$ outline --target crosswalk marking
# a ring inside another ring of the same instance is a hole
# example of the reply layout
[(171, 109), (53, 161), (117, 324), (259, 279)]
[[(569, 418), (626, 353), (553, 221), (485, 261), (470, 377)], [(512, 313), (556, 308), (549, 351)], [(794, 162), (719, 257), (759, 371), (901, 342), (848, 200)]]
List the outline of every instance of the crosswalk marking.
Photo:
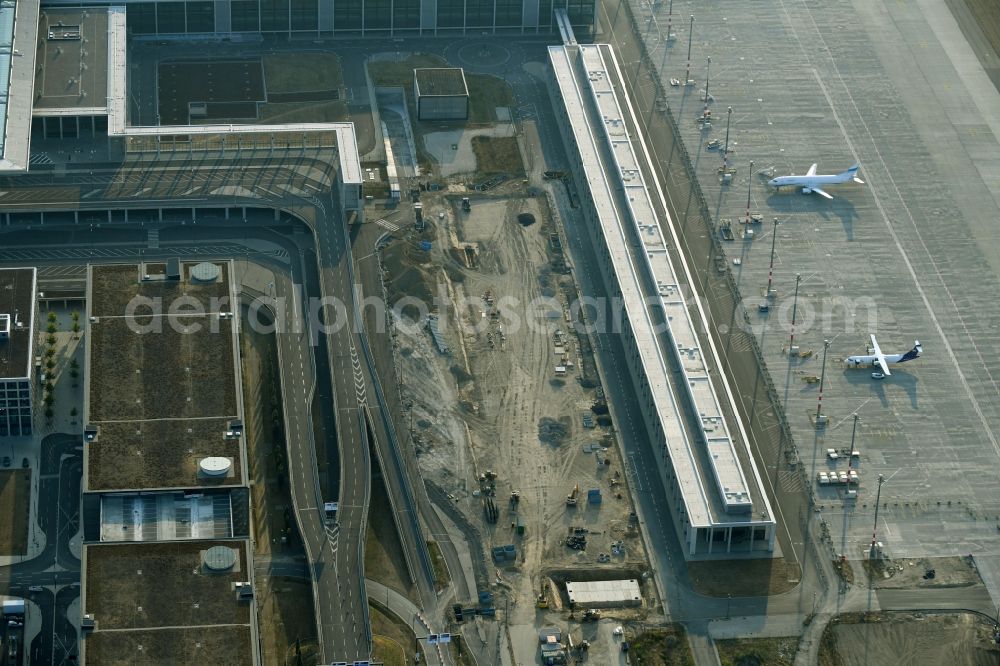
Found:
[(400, 228), (398, 225), (394, 224), (383, 218), (375, 220), (375, 224), (388, 230), (391, 232), (398, 232)]

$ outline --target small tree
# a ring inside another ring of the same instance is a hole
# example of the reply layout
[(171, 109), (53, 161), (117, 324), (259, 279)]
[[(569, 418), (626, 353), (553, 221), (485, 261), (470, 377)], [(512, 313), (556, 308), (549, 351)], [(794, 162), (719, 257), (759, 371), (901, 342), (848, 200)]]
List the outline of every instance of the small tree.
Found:
[(78, 411), (76, 407), (73, 407), (70, 411), (70, 416), (75, 418), (78, 414)]
[(54, 396), (50, 393), (46, 393), (43, 399), (43, 403), (48, 407), (46, 408), (51, 408), (54, 403)]
[(78, 311), (73, 311), (71, 314), (71, 319), (74, 323), (79, 321), (79, 316), (80, 316)]
[(48, 358), (45, 363), (45, 365), (46, 369), (51, 370), (56, 366), (55, 362), (52, 358)]
[(54, 391), (54, 386), (53, 382), (49, 381), (45, 384), (44, 390), (50, 395), (55, 392)]
[(77, 339), (79, 337), (79, 333), (81, 329), (79, 323), (75, 321), (72, 324), (71, 329), (74, 335), (74, 339)]
[(45, 410), (44, 414), (46, 418), (50, 423), (54, 415), (54, 411), (51, 407), (47, 407)]
[(46, 359), (51, 359), (54, 357), (55, 353), (55, 349), (51, 347), (49, 347), (45, 349), (44, 355)]
[(70, 360), (69, 366), (71, 370), (76, 370), (79, 368), (79, 364), (77, 360), (75, 358)]
[(46, 338), (46, 343), (51, 347), (55, 345), (57, 341), (55, 335), (50, 333)]
[(53, 324), (57, 322), (57, 316), (54, 312), (50, 311), (47, 314), (47, 319), (49, 323), (53, 323)]
[(53, 334), (57, 332), (58, 328), (55, 323), (51, 322), (47, 325), (46, 330), (49, 334)]

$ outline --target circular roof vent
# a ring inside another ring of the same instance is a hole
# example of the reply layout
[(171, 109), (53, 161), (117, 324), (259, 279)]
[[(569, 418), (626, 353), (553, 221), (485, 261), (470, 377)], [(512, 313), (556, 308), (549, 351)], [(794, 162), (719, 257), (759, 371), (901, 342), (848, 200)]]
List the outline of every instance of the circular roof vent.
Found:
[(221, 268), (216, 264), (209, 262), (203, 262), (194, 266), (191, 270), (191, 279), (197, 282), (209, 283), (218, 280), (221, 274)]
[(228, 474), (232, 467), (232, 460), (225, 457), (206, 457), (199, 462), (199, 470), (203, 475), (210, 476), (224, 476)]
[(223, 546), (214, 546), (203, 552), (203, 562), (206, 568), (213, 571), (226, 571), (232, 569), (236, 563), (237, 554), (235, 549)]

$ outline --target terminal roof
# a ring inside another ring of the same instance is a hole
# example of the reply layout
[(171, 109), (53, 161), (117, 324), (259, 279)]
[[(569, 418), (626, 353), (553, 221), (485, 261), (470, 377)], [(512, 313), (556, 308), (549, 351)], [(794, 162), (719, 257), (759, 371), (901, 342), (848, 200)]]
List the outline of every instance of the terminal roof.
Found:
[[(591, 189), (594, 204), (621, 291), (653, 403), (684, 502), (688, 520), (696, 527), (758, 519), (748, 514), (757, 499), (766, 521), (773, 520), (759, 484), (751, 489), (716, 393), (683, 289), (674, 268), (663, 229), (670, 220), (660, 220), (644, 176), (647, 166), (637, 157), (620, 100), (613, 83), (617, 66), (611, 53), (603, 53), (600, 46), (549, 47), (550, 58)], [(597, 123), (591, 123), (588, 109), (596, 109)], [(672, 362), (679, 367), (675, 375)]]
[(72, 8), (45, 7), (39, 15), (37, 58), (38, 69), (35, 78), (34, 116), (64, 115), (106, 115), (108, 110), (108, 51), (109, 13), (107, 8), (98, 7)]

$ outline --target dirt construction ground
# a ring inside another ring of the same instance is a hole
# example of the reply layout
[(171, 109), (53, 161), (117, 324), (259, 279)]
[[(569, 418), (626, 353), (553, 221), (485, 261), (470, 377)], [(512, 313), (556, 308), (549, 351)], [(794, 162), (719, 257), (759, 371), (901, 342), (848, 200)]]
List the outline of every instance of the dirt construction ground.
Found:
[(881, 613), (869, 615), (866, 623), (861, 616), (845, 616), (839, 621), (831, 622), (824, 633), (819, 662), (821, 666), (867, 666), (873, 664), (906, 664), (910, 666), (937, 666), (945, 663), (951, 666), (991, 665), (996, 663), (1000, 652), (992, 639), (993, 623), (971, 614), (951, 614)]
[[(514, 604), (509, 621), (528, 632), (540, 622), (566, 623), (554, 610), (537, 614), (533, 604), (549, 572), (583, 579), (633, 577), (648, 567), (638, 532), (628, 525), (632, 507), (624, 487), (621, 460), (609, 422), (591, 410), (597, 399), (594, 363), (583, 354), (590, 342), (572, 333), (568, 304), (576, 298), (572, 280), (565, 270), (546, 198), (504, 194), (508, 185), (486, 195), (422, 194), (423, 214), (436, 225), (427, 236), (434, 241), (430, 253), (411, 252), (417, 241), (401, 239), (383, 255), (390, 303), (403, 294), (443, 294), (435, 304), (448, 355), (438, 352), (426, 328), (400, 326), (397, 353), (404, 401), (410, 405), (422, 476), (448, 493), (471, 524), (481, 531), (488, 559), (491, 547), (513, 544), (518, 552), (516, 562), (487, 564), (489, 575), (476, 567), (480, 585), (495, 583), (495, 569)], [(486, 520), (480, 474), (495, 471), (496, 522)], [(586, 550), (570, 550), (562, 540), (574, 526), (585, 532)], [(604, 502), (588, 506), (587, 490), (599, 488)], [(578, 506), (567, 507), (566, 496), (578, 488)], [(471, 212), (461, 211), (461, 196), (471, 196)], [(521, 494), (515, 510), (509, 501), (513, 490)], [(524, 528), (522, 536), (513, 526), (519, 519)], [(624, 545), (620, 552), (611, 548), (616, 540)], [(536, 638), (526, 646), (533, 654)]]
[[(906, 558), (872, 562), (865, 560), (863, 564), (871, 579), (874, 587), (884, 589), (905, 589), (966, 587), (982, 584), (981, 579), (973, 561), (966, 557), (943, 557), (939, 558)], [(927, 575), (930, 570), (934, 571), (933, 578)]]

